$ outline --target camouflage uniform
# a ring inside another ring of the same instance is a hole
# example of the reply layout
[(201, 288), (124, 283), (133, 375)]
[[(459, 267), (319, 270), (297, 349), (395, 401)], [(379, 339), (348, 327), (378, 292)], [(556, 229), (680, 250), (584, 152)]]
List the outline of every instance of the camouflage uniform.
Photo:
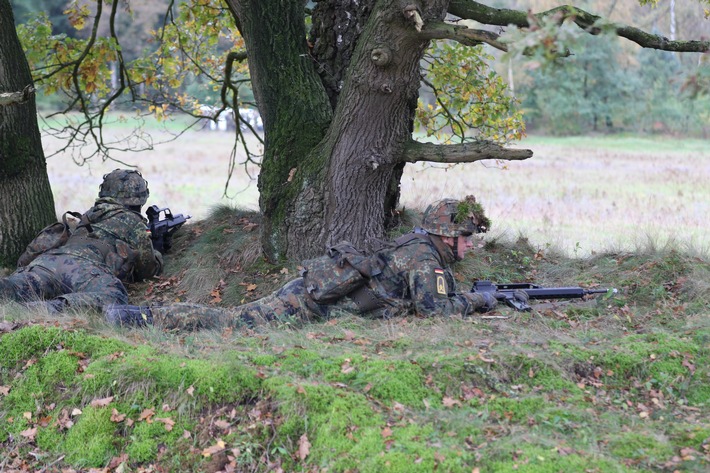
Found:
[(146, 223), (139, 211), (148, 194), (147, 186), (136, 171), (116, 170), (106, 176), (95, 205), (83, 215), (81, 221), (66, 243), (59, 247), (44, 252), (6, 278), (0, 280), (0, 297), (22, 302), (54, 299), (51, 309), (60, 310), (67, 305), (71, 307), (100, 307), (112, 303), (125, 304), (129, 301), (123, 282), (139, 281), (157, 274), (162, 267), (161, 254), (154, 252)]
[(484, 231), (489, 224), (479, 207), (476, 212), (470, 212), (464, 216), (465, 224), (454, 224), (451, 205), (458, 206), (461, 202), (447, 200), (425, 211), (423, 226), (427, 228), (399, 239), (394, 244), (377, 252), (376, 256), (381, 263), (381, 272), (367, 280), (366, 286), (379, 307), (372, 310), (361, 310), (361, 300), (354, 297), (345, 297), (332, 304), (319, 304), (313, 300), (306, 289), (303, 278), (293, 280), (272, 294), (256, 301), (231, 309), (220, 309), (185, 303), (144, 309), (138, 317), (121, 317), (120, 312), (105, 310), (108, 320), (113, 323), (135, 325), (155, 323), (169, 329), (183, 329), (216, 328), (221, 326), (250, 327), (266, 323), (297, 324), (331, 318), (343, 311), (362, 314), (375, 318), (384, 318), (412, 314), (422, 317), (443, 316), (467, 316), (483, 308), (489, 309), (496, 304), (482, 295), (456, 291), (456, 284), (449, 266), (456, 258), (453, 250), (434, 233), (458, 237)]
[(194, 304), (173, 304), (168, 306), (151, 308), (153, 321), (167, 328), (190, 329), (220, 327), (218, 326), (249, 327), (270, 323), (297, 325), (306, 322), (323, 321), (343, 312), (366, 315), (370, 318), (387, 318), (406, 315), (416, 315), (421, 317), (444, 316), (469, 316), (483, 305), (479, 294), (457, 293), (455, 280), (448, 264), (454, 261), (453, 252), (434, 236), (421, 235), (400, 246), (378, 252), (378, 256), (384, 263), (381, 274), (369, 279), (366, 285), (382, 307), (363, 312), (355, 299), (347, 296), (332, 304), (317, 304), (307, 292), (302, 277), (291, 281), (275, 292), (259, 300), (228, 310), (210, 308)]

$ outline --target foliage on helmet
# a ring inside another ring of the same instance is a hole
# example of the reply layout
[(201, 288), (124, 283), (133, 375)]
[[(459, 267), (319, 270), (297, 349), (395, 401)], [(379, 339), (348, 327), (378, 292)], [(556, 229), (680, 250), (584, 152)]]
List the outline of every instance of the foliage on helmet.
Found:
[(463, 200), (445, 199), (428, 207), (424, 214), (422, 221), (422, 228), (429, 233), (442, 236), (451, 237), (455, 237), (468, 235), (485, 232), (490, 228), (490, 220), (485, 215), (483, 208), (476, 200), (474, 196), (470, 195)]
[(99, 198), (111, 198), (126, 206), (143, 206), (147, 201), (149, 194), (148, 183), (138, 171), (132, 170), (117, 169), (108, 174), (104, 175), (104, 179), (100, 187)]

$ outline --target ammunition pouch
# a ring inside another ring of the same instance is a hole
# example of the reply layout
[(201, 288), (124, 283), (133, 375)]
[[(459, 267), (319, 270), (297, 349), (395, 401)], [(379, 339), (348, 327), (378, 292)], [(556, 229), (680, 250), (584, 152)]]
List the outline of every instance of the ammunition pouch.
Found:
[(326, 255), (303, 262), (303, 269), (300, 274), (304, 281), (304, 286), (308, 295), (316, 302), (320, 304), (329, 304), (337, 302), (341, 298), (347, 296), (365, 285), (369, 278), (375, 276), (381, 272), (381, 261), (375, 257), (368, 257), (355, 248), (348, 242), (342, 242), (329, 249)]

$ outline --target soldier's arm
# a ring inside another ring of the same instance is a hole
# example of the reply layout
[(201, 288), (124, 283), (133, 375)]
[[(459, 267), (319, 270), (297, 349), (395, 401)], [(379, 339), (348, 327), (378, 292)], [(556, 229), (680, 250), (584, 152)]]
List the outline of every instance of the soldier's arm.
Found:
[(455, 288), (449, 286), (446, 275), (446, 269), (442, 267), (436, 258), (432, 257), (420, 258), (408, 275), (408, 282), (410, 290), (410, 296), (417, 314), (425, 317), (458, 315), (465, 316), (474, 312), (477, 308), (476, 304), (464, 294), (454, 293)]
[(153, 248), (152, 242), (146, 225), (141, 221), (134, 226), (131, 245), (137, 254), (133, 274), (134, 281), (140, 281), (161, 273), (163, 263), (161, 254)]

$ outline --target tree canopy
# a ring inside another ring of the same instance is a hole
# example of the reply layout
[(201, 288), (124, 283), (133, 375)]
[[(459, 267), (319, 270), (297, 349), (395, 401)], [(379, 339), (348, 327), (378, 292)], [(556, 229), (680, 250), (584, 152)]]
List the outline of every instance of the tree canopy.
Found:
[[(347, 238), (363, 248), (382, 236), (397, 221), (398, 183), (405, 164), (423, 161), (442, 163), (528, 159), (533, 151), (508, 147), (526, 133), (519, 104), (495, 68), (498, 59), (525, 57), (539, 68), (538, 82), (556, 77), (546, 65), (562, 63), (577, 53), (575, 41), (581, 36), (615, 35), (643, 48), (674, 52), (707, 53), (710, 43), (707, 39), (671, 39), (636, 26), (616, 23), (571, 4), (534, 11), (494, 7), (494, 3), (463, 0), (378, 1), (324, 0), (316, 2), (283, 2), (275, 0), (203, 0), (142, 4), (135, 2), (72, 0), (62, 11), (77, 34), (57, 33), (48, 14), (17, 25), (37, 84), (44, 92), (64, 97), (62, 112), (80, 111), (82, 117), (52, 131), (66, 140), (66, 147), (82, 147), (83, 158), (110, 158), (112, 151), (132, 144), (111, 143), (103, 138), (102, 128), (115, 110), (165, 120), (178, 111), (199, 118), (212, 118), (230, 108), (258, 107), (264, 122), (264, 152), (262, 157), (247, 149), (247, 160), (262, 162), (259, 182), (263, 249), (270, 259), (305, 257), (322, 251), (323, 246)], [(634, 93), (607, 74), (608, 90), (599, 95), (600, 83), (587, 83), (595, 73), (590, 69), (582, 79), (571, 71), (567, 83), (582, 81), (586, 105), (575, 106), (596, 124), (608, 122), (616, 96)], [(123, 47), (137, 22), (153, 26), (142, 47)], [(598, 50), (582, 45), (588, 52), (587, 68), (613, 68)], [(245, 126), (236, 128), (237, 142), (252, 125), (235, 115)], [(697, 75), (699, 91), (707, 78)], [(539, 97), (537, 103), (549, 102), (549, 97)], [(659, 3), (641, 0), (640, 5)]]

